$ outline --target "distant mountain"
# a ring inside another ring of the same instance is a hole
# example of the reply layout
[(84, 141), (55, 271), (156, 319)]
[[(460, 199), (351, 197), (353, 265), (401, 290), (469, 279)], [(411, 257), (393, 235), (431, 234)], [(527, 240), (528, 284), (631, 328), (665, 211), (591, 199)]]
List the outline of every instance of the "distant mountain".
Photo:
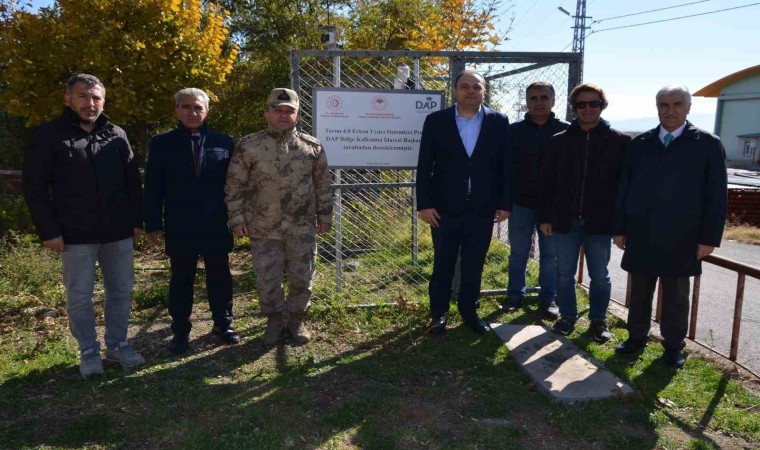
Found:
[[(618, 119), (608, 119), (612, 127), (619, 130), (629, 132), (642, 132), (653, 128), (659, 123), (659, 119), (655, 116), (651, 117)], [(714, 125), (715, 115), (706, 113), (695, 113), (688, 116), (688, 120), (693, 123), (698, 127), (710, 132), (714, 132)]]

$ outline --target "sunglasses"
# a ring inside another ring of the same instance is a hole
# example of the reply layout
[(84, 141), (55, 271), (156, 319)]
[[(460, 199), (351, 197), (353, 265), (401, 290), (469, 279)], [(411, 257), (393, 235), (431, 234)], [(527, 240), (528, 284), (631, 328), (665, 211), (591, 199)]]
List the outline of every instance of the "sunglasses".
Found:
[(575, 103), (574, 106), (575, 109), (585, 109), (587, 106), (591, 108), (596, 109), (601, 107), (602, 103), (600, 100), (595, 100), (591, 101), (580, 101)]

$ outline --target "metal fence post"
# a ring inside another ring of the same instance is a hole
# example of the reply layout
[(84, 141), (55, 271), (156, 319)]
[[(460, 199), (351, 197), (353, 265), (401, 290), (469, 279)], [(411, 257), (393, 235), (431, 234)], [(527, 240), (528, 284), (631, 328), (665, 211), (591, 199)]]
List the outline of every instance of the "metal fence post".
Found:
[[(416, 184), (416, 180), (417, 170), (412, 170), (412, 181), (414, 184), (411, 189), (412, 205), (412, 261), (415, 266), (418, 262), (418, 253), (419, 249), (418, 234), (419, 219), (417, 213)], [(420, 76), (420, 60), (418, 57), (413, 59), (413, 68), (415, 89), (421, 89)]]
[[(335, 248), (335, 263), (336, 293), (342, 293), (342, 240), (343, 236), (342, 229), (342, 189), (340, 188), (341, 182), (341, 169), (335, 169), (335, 183), (338, 187), (335, 190), (336, 197), (335, 202), (336, 215), (335, 232), (336, 241)], [(341, 86), (341, 56), (336, 54), (333, 58), (333, 83), (336, 88)]]

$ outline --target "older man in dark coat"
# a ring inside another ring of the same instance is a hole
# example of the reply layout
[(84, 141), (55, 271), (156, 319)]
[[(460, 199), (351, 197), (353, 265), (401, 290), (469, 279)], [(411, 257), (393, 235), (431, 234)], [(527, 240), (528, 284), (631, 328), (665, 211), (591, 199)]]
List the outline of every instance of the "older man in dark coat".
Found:
[(172, 329), (174, 336), (169, 345), (169, 351), (175, 354), (184, 353), (188, 348), (188, 339), (191, 328), (190, 318), (193, 301), (193, 289), (199, 255), (204, 259), (208, 299), (214, 323), (213, 331), (224, 344), (237, 344), (240, 338), (232, 327), (232, 281), (229, 265), (229, 254), (233, 246), (232, 236), (227, 224), (227, 211), (224, 199), (224, 188), (228, 166), (232, 155), (234, 143), (231, 137), (211, 130), (205, 123), (208, 112), (209, 96), (201, 89), (187, 88), (176, 92), (176, 113), (180, 123), (176, 129), (154, 136), (151, 140), (145, 175), (145, 221), (150, 243), (157, 244), (163, 231), (166, 253), (170, 257), (171, 271), (168, 308), (172, 319)]
[(724, 149), (719, 138), (694, 126), (686, 120), (691, 104), (691, 96), (687, 88), (682, 86), (665, 86), (656, 96), (660, 125), (634, 138), (628, 152), (618, 192), (613, 240), (618, 247), (625, 250), (621, 267), (632, 274), (631, 298), (628, 321), (629, 339), (615, 349), (620, 354), (634, 353), (644, 348), (649, 333), (653, 294), (658, 277), (663, 289), (661, 330), (664, 340), (666, 361), (674, 368), (683, 368), (685, 361), (682, 351), (687, 331), (689, 306), (689, 277), (701, 274), (701, 260), (720, 245), (727, 208), (727, 179)]

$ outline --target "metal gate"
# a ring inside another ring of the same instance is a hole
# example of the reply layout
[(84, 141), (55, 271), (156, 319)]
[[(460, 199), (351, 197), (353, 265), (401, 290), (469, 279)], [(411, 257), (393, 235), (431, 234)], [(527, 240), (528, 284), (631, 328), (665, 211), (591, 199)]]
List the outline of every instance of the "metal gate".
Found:
[[(318, 254), (314, 293), (314, 301), (336, 301), (359, 304), (425, 300), (432, 267), (432, 243), (428, 226), (418, 226), (414, 191), (415, 175), (413, 170), (344, 168), (332, 170), (335, 208), (332, 231), (318, 239)], [(301, 129), (312, 134), (313, 106), (313, 89), (317, 87), (335, 87), (377, 89), (408, 88), (445, 91), (447, 106), (451, 104), (451, 81), (465, 69), (479, 70), (488, 83), (486, 105), (505, 114), (511, 122), (521, 120), (525, 110), (525, 89), (532, 81), (552, 82), (557, 93), (554, 111), (569, 118), (568, 94), (579, 81), (580, 55), (575, 53), (452, 52), (314, 50), (291, 52), (291, 84), (300, 97)], [(505, 223), (494, 227), (494, 236), (484, 268), (482, 289), (492, 292), (505, 289), (508, 248), (507, 227)]]

